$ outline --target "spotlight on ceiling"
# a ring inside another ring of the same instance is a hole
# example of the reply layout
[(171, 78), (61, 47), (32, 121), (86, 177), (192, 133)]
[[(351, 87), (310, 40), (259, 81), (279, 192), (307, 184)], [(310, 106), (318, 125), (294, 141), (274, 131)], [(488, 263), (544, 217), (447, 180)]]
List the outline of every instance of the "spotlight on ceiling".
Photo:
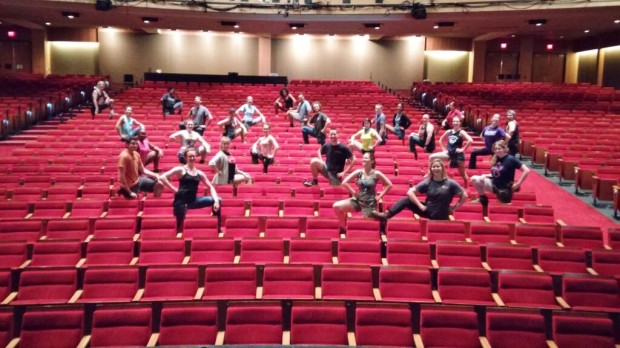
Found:
[(305, 24), (303, 23), (290, 23), (289, 26), (292, 30), (303, 29), (305, 26)]
[(96, 0), (95, 5), (95, 9), (98, 11), (108, 11), (112, 9), (113, 8), (112, 1), (113, 0)]
[(63, 15), (61, 16), (68, 17), (66, 18), (72, 19), (76, 18), (80, 16), (80, 13), (76, 12), (68, 12), (64, 11), (60, 13)]
[(419, 3), (414, 3), (412, 6), (411, 12), (411, 16), (415, 19), (420, 20), (426, 19), (427, 17), (426, 7)]
[(541, 26), (547, 23), (547, 20), (545, 19), (531, 19), (533, 20), (529, 20), (528, 22), (530, 25)]
[(366, 23), (363, 25), (367, 28), (371, 28), (377, 30), (379, 30), (381, 28), (381, 24), (379, 23)]
[(156, 17), (143, 17), (141, 18), (143, 22), (143, 23), (147, 24), (151, 23), (155, 23), (158, 22), (159, 19)]

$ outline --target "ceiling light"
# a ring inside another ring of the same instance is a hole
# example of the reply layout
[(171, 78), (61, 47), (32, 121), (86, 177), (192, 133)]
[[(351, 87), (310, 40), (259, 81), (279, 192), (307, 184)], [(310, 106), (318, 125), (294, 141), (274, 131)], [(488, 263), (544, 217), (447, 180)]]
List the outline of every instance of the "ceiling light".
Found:
[(80, 13), (76, 12), (67, 12), (63, 11), (62, 13), (61, 11), (62, 16), (66, 17), (70, 19), (72, 19), (76, 18), (80, 16)]
[(158, 22), (159, 19), (156, 17), (143, 17), (141, 18), (143, 22), (144, 23), (146, 24)]
[(564, 39), (564, 38), (563, 34), (561, 37), (560, 35), (560, 39)]
[(367, 28), (372, 28), (376, 30), (379, 30), (381, 26), (381, 24), (379, 23), (366, 23), (363, 25)]
[(528, 20), (528, 23), (531, 25), (535, 25), (539, 27), (547, 23), (547, 20), (545, 19), (531, 19), (533, 20)]
[(507, 49), (508, 44), (506, 43), (501, 43), (500, 46), (501, 49)]
[(546, 49), (550, 51), (553, 50), (554, 46), (554, 45), (550, 43), (551, 44), (547, 44), (546, 46)]
[(619, 24), (620, 23), (620, 19), (616, 19), (618, 20), (614, 20), (615, 25), (616, 24)]
[(235, 23), (234, 28), (238, 29), (240, 27), (239, 24), (236, 24)]
[(433, 29), (437, 29), (440, 27), (438, 25), (434, 25), (433, 28)]
[(45, 22), (46, 27), (47, 26), (51, 26), (52, 23), (50, 22)]
[(517, 35), (513, 34), (512, 33), (511, 38), (515, 38), (516, 36)]
[(292, 30), (303, 29), (305, 26), (305, 24), (301, 23), (290, 23), (289, 26)]
[(589, 33), (590, 31), (591, 30), (588, 29), (584, 30), (584, 33)]

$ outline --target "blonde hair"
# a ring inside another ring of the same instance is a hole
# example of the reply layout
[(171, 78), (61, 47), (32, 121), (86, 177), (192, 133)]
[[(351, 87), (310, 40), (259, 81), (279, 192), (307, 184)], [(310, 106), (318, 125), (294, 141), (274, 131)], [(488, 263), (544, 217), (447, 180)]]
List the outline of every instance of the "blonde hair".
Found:
[(430, 181), (433, 177), (433, 174), (431, 169), (434, 163), (439, 163), (442, 169), (442, 180), (444, 180), (448, 178), (448, 176), (446, 170), (445, 165), (442, 159), (437, 158), (430, 161), (429, 166), (428, 172), (429, 174), (429, 179)]

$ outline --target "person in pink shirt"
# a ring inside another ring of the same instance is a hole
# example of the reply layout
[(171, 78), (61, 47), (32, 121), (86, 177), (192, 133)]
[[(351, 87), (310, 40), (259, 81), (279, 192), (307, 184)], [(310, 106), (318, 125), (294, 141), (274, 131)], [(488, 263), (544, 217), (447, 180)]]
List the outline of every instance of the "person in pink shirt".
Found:
[(270, 133), (270, 126), (265, 124), (263, 128), (264, 135), (260, 137), (253, 145), (250, 150), (252, 160), (254, 164), (258, 164), (259, 160), (263, 162), (263, 173), (267, 173), (269, 164), (273, 164), (275, 155), (279, 149), (279, 146), (276, 140)]
[(153, 162), (154, 172), (159, 172), (159, 161), (163, 156), (163, 150), (157, 146), (152, 144), (148, 141), (146, 131), (142, 130), (138, 133), (137, 139), (138, 147), (138, 151), (144, 166), (146, 166)]

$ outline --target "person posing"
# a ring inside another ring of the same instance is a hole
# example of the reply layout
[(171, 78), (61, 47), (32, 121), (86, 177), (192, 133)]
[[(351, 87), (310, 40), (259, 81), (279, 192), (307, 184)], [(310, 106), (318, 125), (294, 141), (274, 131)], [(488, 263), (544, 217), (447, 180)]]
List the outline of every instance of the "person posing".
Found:
[[(253, 96), (247, 96), (246, 103), (241, 106), (236, 110), (236, 114), (242, 113), (242, 120), (248, 132), (250, 127), (259, 123), (266, 123), (266, 119), (265, 117), (256, 106), (253, 105)], [(259, 116), (255, 118), (254, 117), (255, 114), (258, 114)]]
[(163, 186), (158, 181), (158, 174), (155, 173), (145, 168), (137, 151), (138, 147), (138, 142), (134, 139), (125, 139), (126, 149), (122, 151), (118, 158), (118, 180), (120, 187), (117, 191), (117, 195), (122, 195), (128, 199), (132, 199), (137, 198), (137, 192), (153, 192), (154, 197), (160, 197)]
[(519, 145), (520, 139), (519, 130), (519, 126), (516, 120), (515, 121), (516, 113), (514, 110), (508, 110), (506, 113), (508, 124), (507, 122), (507, 127), (506, 131), (510, 137), (510, 139), (508, 142), (508, 146), (510, 155), (515, 156), (519, 153)]
[[(371, 121), (366, 118), (363, 122), (363, 128), (359, 131), (353, 134), (349, 140), (349, 145), (352, 151), (355, 149), (362, 152), (362, 154), (369, 152), (374, 152), (375, 147), (383, 140), (379, 134), (376, 130), (371, 128)], [(359, 142), (354, 139), (358, 137), (361, 138)]]
[(448, 113), (444, 119), (441, 124), (442, 128), (443, 128), (447, 130), (452, 128), (452, 121), (455, 117), (459, 117), (461, 124), (463, 123), (465, 116), (457, 107), (454, 100), (453, 102), (449, 103), (448, 108), (449, 109)]
[[(488, 198), (484, 192), (490, 192), (495, 193), (499, 201), (503, 203), (511, 203), (513, 192), (518, 191), (529, 174), (530, 169), (513, 156), (509, 154), (509, 150), (507, 144), (501, 140), (492, 145), (494, 155), (491, 160), (491, 173), (486, 175), (473, 176), (471, 182), (479, 195), (478, 201), (484, 206), (488, 206)], [(517, 182), (514, 182), (517, 169), (521, 170), (522, 174)]]
[[(473, 141), (470, 135), (461, 128), (461, 121), (459, 117), (454, 117), (452, 122), (453, 128), (447, 131), (440, 137), (439, 142), (442, 148), (441, 152), (431, 154), (429, 157), (429, 163), (436, 159), (446, 160), (450, 160), (450, 168), (458, 168), (460, 175), (463, 177), (465, 185), (467, 185), (468, 177), (466, 173), (464, 165), (465, 157), (464, 153)], [(444, 143), (444, 139), (447, 138), (447, 149)]]
[(386, 118), (383, 112), (383, 108), (381, 104), (376, 104), (375, 109), (375, 114), (371, 122), (374, 123), (376, 132), (378, 133), (381, 139), (380, 143), (381, 145), (385, 144), (387, 138), (386, 127)]
[[(194, 101), (194, 106), (190, 109), (188, 114), (188, 118), (192, 118), (194, 122), (194, 131), (202, 136), (207, 126), (212, 122), (213, 116), (206, 107), (202, 105), (201, 97), (197, 96)], [(185, 124), (182, 122), (178, 125), (181, 130), (185, 129)]]
[[(434, 159), (430, 164), (428, 178), (418, 184), (407, 192), (407, 197), (402, 198), (385, 212), (381, 213), (373, 210), (372, 215), (376, 218), (382, 220), (388, 219), (398, 214), (406, 208), (423, 218), (434, 220), (447, 220), (452, 213), (454, 211), (464, 204), (468, 196), (464, 189), (455, 181), (448, 178), (443, 161), (440, 159)], [(425, 202), (421, 203), (416, 194), (418, 193), (425, 194), (426, 198)], [(453, 206), (450, 205), (455, 196), (460, 196), (459, 201)]]
[(245, 143), (245, 135), (247, 134), (247, 130), (245, 126), (236, 113), (236, 111), (233, 107), (229, 109), (228, 117), (219, 121), (217, 124), (219, 126), (223, 129), (223, 136), (225, 136), (232, 140), (237, 136), (240, 135), (243, 143)]
[(114, 99), (110, 98), (105, 90), (106, 84), (104, 81), (98, 81), (92, 93), (92, 100), (91, 113), (93, 117), (98, 114), (105, 109), (109, 107), (109, 119), (112, 119), (114, 115), (113, 104), (114, 106)]
[(276, 116), (281, 110), (287, 113), (293, 109), (296, 101), (294, 97), (290, 94), (286, 87), (279, 90), (279, 97), (274, 103), (274, 109)]
[(276, 140), (270, 133), (270, 126), (264, 123), (263, 127), (264, 135), (260, 137), (253, 145), (250, 150), (251, 155), (253, 164), (258, 164), (259, 160), (263, 163), (263, 173), (268, 173), (268, 166), (273, 164), (275, 155), (279, 149), (279, 146)]
[(173, 114), (176, 110), (180, 116), (182, 112), (183, 103), (173, 87), (170, 87), (165, 95), (164, 94), (160, 100), (162, 107), (162, 111), (164, 119), (165, 119), (167, 115)]
[(305, 98), (303, 94), (298, 94), (298, 106), (296, 110), (289, 110), (287, 113), (289, 117), (290, 123), (290, 127), (293, 127), (293, 121), (297, 121), (303, 124), (307, 121), (307, 116), (312, 112), (312, 108), (309, 102)]
[(120, 116), (115, 126), (117, 132), (121, 139), (121, 140), (135, 137), (140, 131), (145, 130), (145, 128), (143, 124), (132, 118), (132, 107), (128, 105), (125, 109), (125, 113)]
[[(330, 185), (340, 185), (347, 172), (351, 170), (355, 162), (355, 156), (348, 147), (338, 141), (337, 129), (330, 129), (330, 142), (322, 145), (318, 152), (318, 156), (312, 159), (310, 163), (312, 177), (311, 181), (304, 180), (304, 185), (307, 186), (317, 185), (319, 173), (330, 181)], [(323, 155), (327, 156), (324, 163), (322, 159)]]
[(410, 128), (411, 122), (407, 116), (404, 112), (404, 108), (403, 103), (397, 103), (397, 110), (393, 117), (393, 125), (386, 124), (385, 126), (388, 131), (394, 133), (400, 140), (404, 139), (406, 129)]
[(153, 171), (157, 173), (159, 172), (159, 161), (163, 156), (163, 150), (157, 146), (151, 144), (147, 138), (147, 134), (145, 130), (141, 130), (138, 134), (137, 138), (138, 150), (139, 154), (144, 166), (146, 166), (153, 162)]
[(317, 142), (322, 145), (325, 144), (326, 130), (331, 122), (330, 118), (321, 111), (321, 105), (319, 101), (314, 101), (312, 106), (314, 113), (309, 121), (309, 125), (302, 126), (302, 136), (305, 144), (309, 144), (309, 136), (317, 138)]
[[(361, 211), (365, 217), (369, 217), (373, 216), (372, 212), (376, 210), (377, 202), (391, 189), (392, 185), (391, 181), (381, 172), (375, 169), (375, 161), (373, 153), (365, 153), (362, 158), (362, 168), (356, 170), (351, 173), (342, 181), (342, 185), (349, 191), (353, 198), (338, 201), (333, 204), (334, 213), (338, 218), (341, 232), (346, 231), (346, 221), (347, 213), (353, 211)], [(379, 181), (383, 186), (383, 191), (377, 195), (376, 186)], [(356, 191), (347, 183), (355, 179), (358, 190)]]
[[(169, 139), (172, 141), (177, 141), (181, 143), (181, 147), (177, 155), (178, 159), (181, 164), (185, 164), (186, 162), (184, 155), (186, 149), (191, 147), (196, 149), (198, 153), (201, 157), (200, 163), (205, 163), (206, 154), (210, 153), (210, 146), (202, 136), (193, 130), (194, 128), (194, 121), (190, 119), (185, 122), (186, 130), (180, 130), (170, 135)], [(196, 143), (200, 143), (200, 146), (196, 148)]]
[(503, 139), (509, 141), (510, 137), (500, 126), (499, 128), (500, 114), (494, 114), (491, 120), (491, 124), (483, 128), (480, 137), (485, 143), (485, 147), (477, 149), (471, 152), (470, 156), (469, 165), (469, 169), (476, 169), (477, 158), (478, 156), (491, 155), (493, 154), (492, 147), (494, 143), (498, 141)]
[(237, 185), (244, 182), (251, 183), (251, 179), (250, 175), (242, 171), (237, 167), (235, 159), (229, 151), (231, 139), (227, 137), (222, 137), (220, 144), (220, 151), (209, 161), (209, 165), (215, 174), (215, 175), (212, 181), (214, 185), (221, 185), (230, 184)]
[[(173, 202), (173, 213), (176, 219), (176, 227), (177, 233), (182, 233), (184, 220), (188, 209), (198, 209), (211, 206), (213, 213), (218, 219), (218, 232), (221, 227), (221, 215), (220, 211), (221, 199), (219, 198), (215, 189), (205, 174), (195, 166), (196, 154), (195, 149), (190, 147), (185, 150), (184, 157), (188, 160), (185, 165), (175, 167), (162, 175), (159, 179), (162, 184), (170, 188), (175, 194)], [(202, 182), (210, 189), (210, 196), (198, 196), (197, 193), (200, 182)], [(168, 178), (175, 177), (178, 179), (178, 187), (173, 186)]]
[(435, 149), (435, 144), (434, 127), (429, 121), (429, 115), (425, 113), (422, 117), (422, 123), (419, 128), (417, 133), (411, 133), (409, 136), (409, 151), (413, 153), (417, 161), (418, 157), (416, 146), (422, 147), (426, 153), (432, 153)]

